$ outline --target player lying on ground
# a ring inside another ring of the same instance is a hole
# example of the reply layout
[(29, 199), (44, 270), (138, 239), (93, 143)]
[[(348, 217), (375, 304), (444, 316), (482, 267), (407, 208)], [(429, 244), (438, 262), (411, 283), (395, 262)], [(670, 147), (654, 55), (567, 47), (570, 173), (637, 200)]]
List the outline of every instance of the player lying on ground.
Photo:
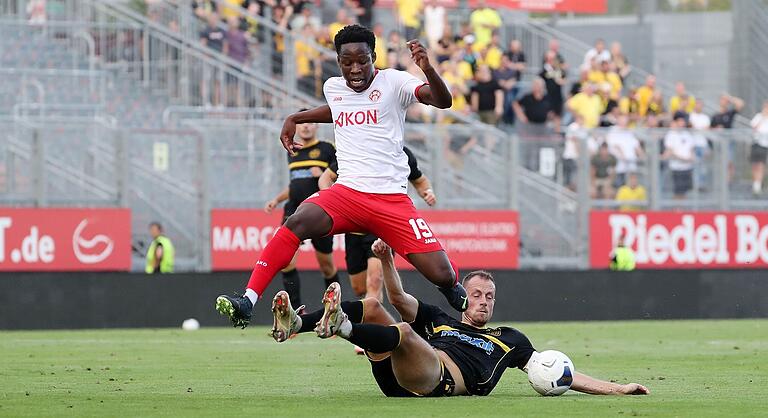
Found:
[(439, 108), (449, 108), (452, 103), (451, 93), (430, 62), (425, 48), (416, 40), (408, 43), (413, 60), (424, 73), (427, 84), (406, 72), (393, 69), (374, 71), (375, 51), (375, 36), (370, 30), (358, 25), (349, 25), (340, 30), (333, 40), (342, 77), (331, 77), (323, 84), (327, 105), (291, 115), (285, 120), (280, 138), (287, 151), (294, 154), (302, 145), (294, 140), (297, 123), (333, 123), (339, 172), (337, 183), (331, 187), (307, 198), (276, 232), (261, 254), (250, 277), (244, 296), (220, 296), (216, 302), (216, 309), (231, 320), (235, 326), (245, 327), (250, 319), (252, 307), (278, 271), (286, 267), (303, 240), (350, 232), (372, 233), (385, 241), (440, 290), (454, 309), (464, 311), (467, 306), (467, 295), (460, 283), (454, 266), (424, 219), (420, 217), (407, 194), (408, 163), (403, 147), (406, 108), (419, 101)]
[[(340, 288), (337, 282), (330, 285), (323, 298), (324, 309), (303, 315), (296, 315), (285, 292), (279, 292), (273, 300), (274, 323), (272, 334), (276, 341), (281, 342), (294, 334), (314, 330), (320, 338), (326, 338), (337, 335), (367, 350), (373, 374), (382, 392), (387, 396), (422, 396), (489, 395), (507, 368), (519, 368), (526, 372), (526, 365), (535, 351), (527, 337), (519, 331), (510, 327), (485, 328), (493, 313), (496, 295), (493, 278), (488, 272), (478, 271), (469, 274), (462, 280), (469, 294), (469, 305), (460, 322), (436, 307), (423, 303), (404, 291), (389, 248), (379, 239), (374, 245), (374, 252), (382, 260), (385, 288), (390, 301), (400, 314), (404, 322), (397, 323), (376, 299), (370, 298), (354, 302), (340, 302)], [(636, 383), (620, 384), (603, 381), (575, 372), (571, 389), (590, 394), (649, 394), (649, 389)]]

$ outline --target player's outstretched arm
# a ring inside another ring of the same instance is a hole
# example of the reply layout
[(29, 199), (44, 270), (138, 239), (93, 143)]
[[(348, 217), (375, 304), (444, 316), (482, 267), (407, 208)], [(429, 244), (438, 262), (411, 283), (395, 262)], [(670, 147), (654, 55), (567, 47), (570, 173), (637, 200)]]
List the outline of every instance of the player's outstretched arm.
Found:
[(645, 395), (650, 394), (649, 388), (636, 383), (619, 384), (600, 380), (589, 376), (582, 373), (576, 372), (573, 377), (573, 382), (570, 389), (580, 392), (597, 395)]
[(428, 104), (443, 109), (448, 108), (452, 106), (452, 96), (448, 88), (433, 66), (431, 64), (425, 47), (421, 45), (418, 40), (410, 40), (407, 44), (411, 52), (411, 57), (424, 73), (429, 84), (418, 90), (418, 99), (423, 103)]
[(280, 137), (281, 142), (285, 149), (294, 157), (297, 150), (302, 149), (302, 144), (294, 140), (297, 124), (310, 123), (329, 123), (333, 122), (331, 111), (329, 105), (324, 105), (315, 108), (295, 113), (288, 116), (285, 120), (282, 129)]
[(436, 203), (436, 196), (431, 186), (431, 182), (426, 175), (422, 175), (422, 176), (416, 179), (411, 181), (412, 184), (421, 198), (430, 206), (434, 206)]
[(404, 322), (411, 322), (415, 320), (418, 309), (418, 303), (417, 299), (403, 290), (401, 279), (395, 267), (392, 252), (389, 246), (382, 239), (377, 239), (372, 246), (372, 251), (382, 261), (383, 278), (384, 284), (388, 299), (400, 314)]

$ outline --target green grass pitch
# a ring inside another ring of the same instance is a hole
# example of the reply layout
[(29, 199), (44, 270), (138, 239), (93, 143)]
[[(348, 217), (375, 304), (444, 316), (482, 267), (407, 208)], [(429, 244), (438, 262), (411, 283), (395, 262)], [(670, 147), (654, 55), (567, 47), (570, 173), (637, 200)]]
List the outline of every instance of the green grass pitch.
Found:
[(382, 396), (371, 377), (367, 360), (354, 355), (350, 344), (340, 339), (323, 341), (307, 333), (280, 345), (270, 340), (264, 327), (241, 329), (209, 328), (194, 332), (175, 330), (117, 330), (0, 332), (0, 416), (191, 416), (308, 417), (331, 416), (369, 417), (530, 416), (536, 417), (609, 416), (688, 416), (739, 417), (768, 415), (768, 320), (737, 320), (729, 321), (670, 321), (541, 323), (516, 324), (539, 349), (558, 349), (569, 354), (578, 370), (602, 378), (645, 383), (653, 393), (646, 397), (597, 397), (570, 392), (558, 398), (542, 398), (532, 391), (523, 372), (509, 369), (491, 396), (441, 399), (389, 399)]

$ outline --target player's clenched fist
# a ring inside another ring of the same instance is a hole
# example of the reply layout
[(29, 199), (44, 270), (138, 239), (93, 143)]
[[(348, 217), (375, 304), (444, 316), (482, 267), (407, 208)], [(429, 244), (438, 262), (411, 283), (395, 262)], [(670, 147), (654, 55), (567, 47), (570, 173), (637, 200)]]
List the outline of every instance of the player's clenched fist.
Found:
[(304, 146), (299, 142), (295, 141), (294, 138), (296, 131), (296, 123), (290, 116), (285, 119), (282, 129), (280, 137), (281, 142), (284, 148), (288, 151), (291, 156), (296, 156), (296, 151), (300, 150)]
[(390, 248), (382, 239), (377, 239), (372, 245), (371, 249), (375, 256), (383, 260), (392, 259), (392, 253)]
[(407, 44), (410, 51), (412, 60), (420, 67), (422, 71), (428, 70), (433, 67), (429, 61), (428, 55), (425, 47), (421, 44), (419, 40), (410, 40)]

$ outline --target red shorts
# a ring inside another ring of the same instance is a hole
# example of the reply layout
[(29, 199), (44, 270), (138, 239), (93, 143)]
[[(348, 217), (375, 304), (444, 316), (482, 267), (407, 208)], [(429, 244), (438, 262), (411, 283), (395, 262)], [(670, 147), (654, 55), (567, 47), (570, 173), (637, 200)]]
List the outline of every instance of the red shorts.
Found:
[(419, 215), (408, 194), (386, 194), (364, 193), (336, 183), (330, 188), (310, 196), (301, 204), (310, 203), (318, 205), (332, 218), (333, 224), (330, 235), (353, 232), (371, 233), (382, 239), (402, 257), (412, 253), (422, 253), (443, 250), (441, 245), (427, 224)]

